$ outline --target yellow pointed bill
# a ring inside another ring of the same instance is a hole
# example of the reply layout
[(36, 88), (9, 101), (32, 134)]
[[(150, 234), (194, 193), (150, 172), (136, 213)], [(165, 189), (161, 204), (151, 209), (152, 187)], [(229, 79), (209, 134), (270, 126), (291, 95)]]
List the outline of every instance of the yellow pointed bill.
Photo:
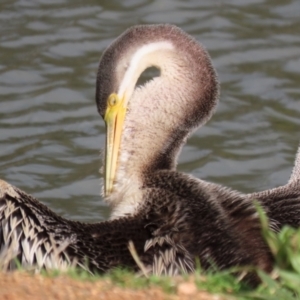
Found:
[(117, 163), (120, 148), (121, 138), (126, 111), (125, 103), (124, 98), (121, 100), (117, 94), (111, 94), (108, 99), (108, 103), (104, 119), (106, 124), (106, 146), (105, 169), (105, 196), (108, 196), (112, 192), (114, 180), (116, 175)]

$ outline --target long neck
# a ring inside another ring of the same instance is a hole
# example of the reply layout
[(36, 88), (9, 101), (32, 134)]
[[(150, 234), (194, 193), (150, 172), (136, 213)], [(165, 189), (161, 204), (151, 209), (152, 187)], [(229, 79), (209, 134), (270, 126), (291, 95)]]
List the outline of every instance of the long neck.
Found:
[[(202, 77), (208, 74), (199, 73), (199, 69), (193, 66), (194, 62), (188, 59), (183, 59), (174, 51), (167, 50), (158, 54), (153, 54), (147, 58), (147, 63), (143, 67), (154, 66), (160, 69), (160, 76), (153, 79), (141, 87), (134, 90), (130, 98), (123, 131), (118, 161), (118, 167), (114, 192), (108, 201), (123, 212), (129, 209), (130, 213), (142, 200), (141, 185), (143, 185), (143, 178), (149, 174), (162, 169), (175, 170), (177, 163), (177, 158), (182, 146), (190, 133), (209, 118), (214, 106), (215, 96), (211, 90), (207, 91), (202, 85), (204, 81), (210, 82)], [(209, 89), (217, 89), (215, 85), (208, 85)]]
[[(142, 189), (144, 177), (161, 169), (172, 170), (176, 168), (177, 158), (181, 148), (190, 133), (210, 118), (218, 101), (218, 82), (208, 54), (198, 42), (175, 26), (169, 25), (148, 26), (135, 27), (124, 33), (105, 53), (99, 67), (96, 96), (99, 111), (103, 117), (105, 110), (105, 100), (110, 90), (117, 88), (118, 95), (125, 95), (127, 108), (117, 162), (117, 169), (113, 191), (106, 199), (114, 209), (113, 216), (118, 216), (128, 213), (132, 213), (143, 199)], [(136, 83), (141, 73), (147, 68), (152, 66), (160, 69), (160, 76), (154, 78), (141, 87), (136, 87)], [(112, 81), (114, 85), (105, 85)]]
[(122, 208), (118, 207), (122, 212), (128, 208), (131, 212), (141, 202), (142, 196), (140, 187), (143, 185), (143, 177), (160, 169), (173, 169), (176, 167), (178, 154), (183, 143), (191, 130), (184, 125), (184, 117), (183, 112), (185, 109), (186, 97), (190, 98), (190, 91), (186, 85), (192, 86), (192, 83), (187, 81), (183, 82), (183, 78), (189, 75), (187, 66), (180, 65), (180, 70), (173, 55), (165, 55), (160, 52), (160, 61), (163, 61), (163, 65), (153, 64), (149, 61), (147, 66), (154, 65), (160, 69), (160, 76), (155, 78), (141, 87), (134, 90), (131, 96), (126, 116), (119, 154), (116, 181), (114, 188), (114, 192), (108, 200), (115, 206), (121, 205)]

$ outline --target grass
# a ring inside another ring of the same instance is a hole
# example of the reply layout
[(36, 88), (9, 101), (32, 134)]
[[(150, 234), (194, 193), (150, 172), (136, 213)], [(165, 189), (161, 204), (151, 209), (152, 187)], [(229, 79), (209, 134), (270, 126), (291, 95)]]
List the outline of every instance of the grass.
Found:
[[(201, 270), (200, 265), (197, 269), (195, 275), (182, 277), (179, 281), (189, 281), (193, 280), (199, 289), (214, 293), (233, 296), (238, 299), (256, 299), (275, 300), (282, 299), (287, 300), (298, 299), (300, 294), (300, 228), (296, 229), (286, 226), (278, 233), (269, 230), (268, 221), (267, 217), (259, 205), (256, 206), (261, 220), (263, 235), (272, 252), (275, 261), (274, 268), (271, 274), (267, 274), (260, 270), (256, 270), (262, 282), (257, 288), (253, 290), (237, 277), (233, 275), (237, 269), (215, 272), (205, 272)], [(150, 276), (149, 278), (139, 277), (127, 271), (121, 270), (116, 270), (103, 277), (110, 279), (113, 283), (123, 287), (136, 288), (147, 288), (153, 286), (159, 286), (166, 292), (171, 293), (175, 293), (178, 282), (178, 278)]]
[[(159, 287), (166, 293), (173, 294), (177, 292), (177, 286), (183, 282), (192, 283), (200, 290), (215, 294), (219, 294), (230, 297), (230, 299), (263, 300), (276, 300), (280, 299), (289, 300), (299, 299), (300, 291), (300, 229), (295, 229), (288, 227), (283, 227), (279, 233), (275, 233), (268, 228), (268, 219), (261, 208), (257, 206), (261, 221), (263, 234), (270, 248), (275, 260), (274, 268), (271, 274), (267, 274), (260, 270), (255, 270), (261, 279), (262, 283), (255, 289), (252, 289), (248, 286), (240, 279), (233, 275), (238, 269), (214, 272), (216, 271), (210, 271), (204, 272), (199, 265), (194, 275), (176, 277), (178, 278), (150, 276), (147, 278), (143, 276), (139, 276), (127, 270), (116, 269), (105, 275), (92, 275), (86, 271), (77, 269), (72, 269), (67, 272), (67, 276), (77, 280), (90, 281), (104, 280), (114, 285), (131, 289), (147, 289), (153, 287)], [(45, 276), (55, 277), (61, 275), (61, 271), (44, 272)]]

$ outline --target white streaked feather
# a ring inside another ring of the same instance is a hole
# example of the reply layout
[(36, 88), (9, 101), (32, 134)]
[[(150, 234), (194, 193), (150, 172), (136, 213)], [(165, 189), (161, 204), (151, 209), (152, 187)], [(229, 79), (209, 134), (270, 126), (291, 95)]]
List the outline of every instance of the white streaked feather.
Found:
[(144, 252), (145, 252), (150, 249), (153, 245), (153, 241), (154, 240), (150, 239), (148, 240), (147, 240), (144, 246)]

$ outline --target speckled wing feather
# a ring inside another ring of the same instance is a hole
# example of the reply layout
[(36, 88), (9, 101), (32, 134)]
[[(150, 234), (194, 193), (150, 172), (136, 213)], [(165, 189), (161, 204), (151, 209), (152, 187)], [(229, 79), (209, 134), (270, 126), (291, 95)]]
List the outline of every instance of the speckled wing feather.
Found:
[[(192, 272), (195, 268), (195, 260), (199, 259), (201, 266), (206, 269), (212, 266), (222, 269), (238, 265), (256, 265), (267, 271), (270, 270), (272, 260), (269, 252), (260, 234), (259, 220), (253, 215), (254, 211), (249, 205), (241, 205), (242, 219), (247, 215), (253, 222), (248, 224), (247, 230), (242, 230), (243, 234), (239, 234), (240, 228), (228, 216), (218, 201), (225, 195), (230, 199), (246, 201), (240, 194), (224, 188), (220, 190), (217, 185), (210, 184), (196, 180), (189, 176), (171, 171), (162, 171), (148, 179), (143, 188), (144, 199), (142, 205), (134, 216), (120, 218), (115, 220), (92, 224), (86, 224), (67, 220), (58, 216), (35, 199), (16, 188), (2, 181), (0, 187), (0, 259), (2, 263), (1, 268), (9, 269), (14, 268), (14, 258), (18, 259), (22, 266), (36, 269), (65, 268), (72, 265), (81, 267), (93, 272), (104, 272), (118, 266), (125, 267), (138, 271), (139, 269), (128, 248), (129, 240), (133, 243), (139, 258), (148, 272), (160, 275), (164, 274), (173, 275)], [(258, 282), (253, 274), (249, 277), (251, 282)], [(252, 248), (247, 248), (251, 242)]]
[(0, 256), (2, 269), (11, 269), (16, 268), (15, 261), (17, 259), (23, 267), (38, 269), (44, 268), (49, 269), (65, 269), (73, 265), (99, 272), (107, 270), (117, 266), (137, 267), (127, 247), (129, 240), (133, 240), (138, 249), (143, 249), (148, 233), (144, 231), (138, 219), (136, 219), (133, 227), (131, 221), (126, 219), (104, 222), (96, 224), (87, 224), (71, 221), (61, 218), (31, 196), (0, 180)]
[[(138, 267), (128, 249), (128, 242), (132, 241), (139, 257), (148, 272), (156, 274), (174, 275), (182, 273), (188, 273), (194, 271), (194, 255), (188, 252), (184, 245), (186, 239), (181, 239), (180, 227), (183, 220), (174, 210), (182, 209), (180, 203), (159, 202), (157, 206), (151, 203), (151, 197), (147, 200), (139, 213), (133, 217), (126, 217), (115, 220), (92, 224), (87, 224), (71, 221), (61, 218), (31, 196), (12, 186), (0, 180), (0, 267), (4, 270), (16, 268), (16, 258), (23, 267), (38, 270), (42, 268), (51, 269), (65, 269), (71, 266), (78, 266), (93, 272), (103, 272), (118, 266), (130, 268), (137, 271)], [(163, 210), (168, 207), (170, 215), (165, 215)]]
[[(0, 181), (0, 251), (2, 258), (2, 268), (11, 269), (15, 267), (16, 258), (22, 266), (34, 266), (37, 268), (64, 268), (70, 264), (70, 260), (63, 250), (69, 243), (72, 237), (71, 235), (64, 235), (63, 230), (63, 225), (60, 230), (54, 231), (55, 224), (60, 224), (59, 220), (60, 218), (55, 215), (46, 207), (30, 196), (3, 181)], [(57, 241), (61, 241), (60, 247), (57, 247)], [(45, 229), (45, 222), (48, 222), (49, 226)]]

